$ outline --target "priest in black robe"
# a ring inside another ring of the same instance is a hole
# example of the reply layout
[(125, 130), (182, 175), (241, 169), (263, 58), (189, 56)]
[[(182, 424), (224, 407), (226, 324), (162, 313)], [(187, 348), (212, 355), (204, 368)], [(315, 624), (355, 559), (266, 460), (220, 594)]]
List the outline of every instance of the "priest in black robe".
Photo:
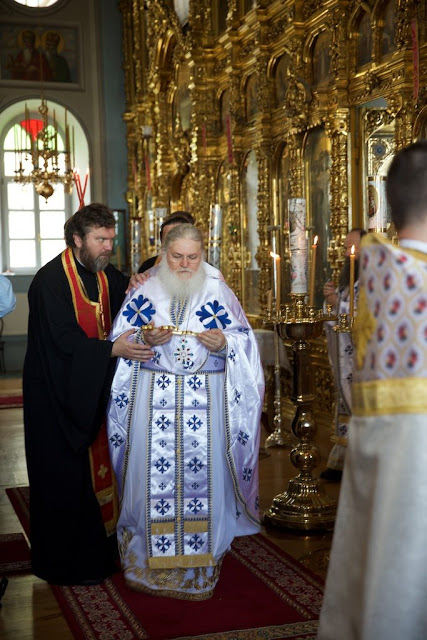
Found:
[(152, 355), (150, 348), (133, 342), (130, 331), (119, 345), (106, 340), (111, 323), (119, 309), (129, 284), (129, 279), (109, 263), (115, 232), (115, 218), (105, 205), (91, 204), (81, 209), (65, 223), (66, 250), (39, 270), (29, 289), (29, 314), (28, 343), (23, 376), (25, 443), (30, 489), (30, 535), (33, 573), (52, 584), (97, 584), (115, 570), (115, 545), (110, 543), (114, 537), (117, 508), (114, 479), (109, 459), (104, 416), (117, 355), (132, 360), (147, 361)]

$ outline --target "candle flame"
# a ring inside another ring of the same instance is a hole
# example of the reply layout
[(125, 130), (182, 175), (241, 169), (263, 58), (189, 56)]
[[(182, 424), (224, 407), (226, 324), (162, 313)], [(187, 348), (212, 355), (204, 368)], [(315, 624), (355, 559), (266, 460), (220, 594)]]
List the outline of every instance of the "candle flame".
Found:
[(313, 243), (314, 246), (317, 245), (318, 240), (318, 236), (317, 234), (314, 238)]
[(270, 256), (276, 260), (280, 260), (280, 256), (272, 251), (270, 252)]
[(352, 245), (351, 250), (351, 254), (354, 255), (355, 253), (355, 245)]

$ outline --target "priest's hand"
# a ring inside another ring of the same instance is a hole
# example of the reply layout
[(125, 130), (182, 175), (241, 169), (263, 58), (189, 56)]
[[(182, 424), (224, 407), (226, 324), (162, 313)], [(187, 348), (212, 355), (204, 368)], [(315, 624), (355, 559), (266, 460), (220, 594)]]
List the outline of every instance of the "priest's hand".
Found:
[(325, 282), (323, 289), (323, 293), (325, 300), (326, 304), (329, 304), (335, 307), (337, 300), (336, 289), (335, 284), (331, 281), (326, 283)]
[(145, 344), (136, 344), (133, 339), (128, 339), (135, 333), (136, 329), (132, 329), (127, 331), (117, 338), (113, 344), (111, 356), (114, 357), (122, 357), (126, 359), (147, 362), (155, 355), (149, 346)]
[(213, 329), (202, 332), (198, 335), (198, 340), (208, 349), (212, 352), (216, 352), (220, 351), (225, 347), (226, 343), (226, 339), (223, 333), (220, 329)]
[(131, 276), (129, 282), (128, 286), (125, 293), (129, 293), (132, 289), (142, 285), (143, 284), (150, 278), (150, 274), (148, 270), (143, 273), (136, 273)]
[(144, 332), (144, 339), (147, 344), (151, 346), (158, 346), (163, 345), (170, 341), (173, 335), (172, 330), (160, 328), (153, 328), (152, 330), (148, 330)]

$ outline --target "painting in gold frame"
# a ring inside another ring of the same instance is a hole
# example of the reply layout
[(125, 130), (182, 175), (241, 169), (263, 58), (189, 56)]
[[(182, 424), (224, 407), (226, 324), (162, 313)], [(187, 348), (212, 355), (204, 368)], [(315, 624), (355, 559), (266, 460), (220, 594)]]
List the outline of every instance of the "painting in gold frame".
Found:
[(251, 150), (246, 156), (243, 168), (241, 180), (243, 189), (243, 211), (242, 238), (244, 274), (244, 306), (246, 311), (250, 314), (259, 315), (260, 311), (259, 296), (258, 297), (260, 268), (257, 261), (257, 254), (259, 245), (258, 222), (258, 164), (255, 151)]
[(315, 306), (322, 306), (323, 302), (322, 290), (324, 282), (329, 279), (327, 255), (328, 246), (331, 239), (330, 224), (331, 211), (330, 192), (331, 150), (330, 140), (327, 136), (323, 126), (318, 126), (309, 132), (306, 139), (304, 151), (304, 159), (307, 201), (308, 227), (310, 231), (309, 239), (310, 245), (315, 235), (318, 235), (317, 264), (315, 286)]
[(396, 19), (397, 0), (390, 0), (385, 7), (383, 15), (383, 27), (381, 37), (381, 58), (391, 53), (395, 50), (395, 39)]
[(173, 116), (173, 126), (175, 129), (177, 117), (179, 117), (181, 127), (184, 132), (190, 131), (191, 127), (191, 117), (192, 109), (190, 89), (190, 67), (184, 63), (179, 66), (177, 73), (177, 88), (174, 98), (172, 114)]
[(288, 72), (290, 61), (290, 55), (286, 53), (280, 57), (276, 65), (274, 77), (276, 97), (278, 104), (282, 103), (284, 102), (288, 86)]
[(253, 121), (256, 116), (258, 112), (258, 82), (256, 74), (252, 74), (246, 81), (245, 90), (245, 101), (246, 117), (246, 121), (249, 122)]
[(324, 30), (318, 36), (315, 41), (313, 48), (312, 68), (313, 86), (316, 87), (328, 81), (330, 68), (330, 34)]
[(371, 16), (365, 11), (359, 23), (357, 43), (357, 67), (359, 68), (371, 62), (372, 58), (372, 37)]

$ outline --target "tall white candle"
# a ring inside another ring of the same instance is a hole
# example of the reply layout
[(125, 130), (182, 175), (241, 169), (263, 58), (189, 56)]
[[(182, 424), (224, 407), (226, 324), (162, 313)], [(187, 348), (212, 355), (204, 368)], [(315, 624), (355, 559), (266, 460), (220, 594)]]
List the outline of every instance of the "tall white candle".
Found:
[(291, 271), (291, 293), (296, 294), (303, 294), (307, 293), (307, 253), (306, 230), (306, 201), (302, 198), (291, 198), (288, 202), (290, 233)]

